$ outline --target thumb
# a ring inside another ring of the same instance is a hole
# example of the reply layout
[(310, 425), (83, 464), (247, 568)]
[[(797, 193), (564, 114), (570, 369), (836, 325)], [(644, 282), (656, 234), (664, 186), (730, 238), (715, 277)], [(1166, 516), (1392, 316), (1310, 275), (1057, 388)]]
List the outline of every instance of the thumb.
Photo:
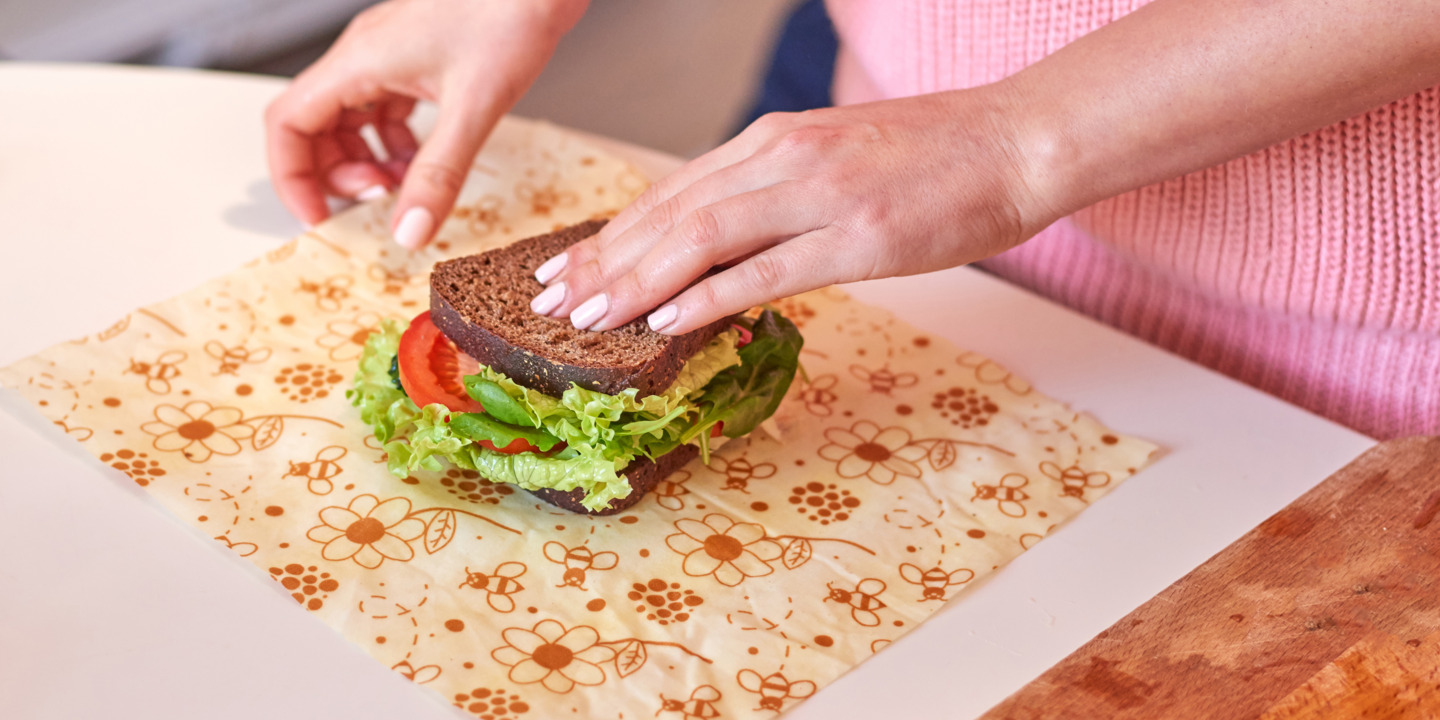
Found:
[(420, 147), (407, 169), (399, 191), (392, 221), (394, 238), (401, 245), (409, 249), (417, 249), (430, 242), (439, 226), (439, 220), (448, 217), (465, 182), (470, 166), (497, 119), (495, 112), (488, 112), (481, 106), (463, 101), (442, 105), (433, 133)]

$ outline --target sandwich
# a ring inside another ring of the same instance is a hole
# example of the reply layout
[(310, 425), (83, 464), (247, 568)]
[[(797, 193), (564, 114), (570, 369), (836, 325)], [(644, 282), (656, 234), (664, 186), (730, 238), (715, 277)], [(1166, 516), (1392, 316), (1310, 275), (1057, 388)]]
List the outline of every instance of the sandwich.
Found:
[(534, 315), (528, 301), (543, 289), (533, 273), (542, 262), (598, 231), (606, 221), (596, 219), (484, 253), (441, 262), (432, 271), (430, 309), (407, 323), (387, 319), (366, 341), (349, 398), (385, 449), (389, 471), (402, 479), (421, 469), (441, 470), (445, 463), (478, 473), (489, 481), (517, 485), (555, 506), (590, 515), (609, 515), (630, 507), (665, 477), (700, 455), (707, 463), (712, 439), (741, 437), (774, 414), (796, 374), (802, 339), (794, 324), (768, 309), (727, 318), (681, 336), (668, 336), (651, 331), (642, 318), (604, 333), (576, 330), (567, 320)]

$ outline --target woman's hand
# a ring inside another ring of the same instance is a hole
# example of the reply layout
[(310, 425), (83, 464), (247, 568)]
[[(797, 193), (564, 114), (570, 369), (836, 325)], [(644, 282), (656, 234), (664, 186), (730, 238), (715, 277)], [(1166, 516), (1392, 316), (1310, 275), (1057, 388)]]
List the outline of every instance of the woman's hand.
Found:
[[(582, 15), (588, 0), (390, 0), (358, 14), (329, 52), (304, 72), (266, 109), (267, 153), (273, 183), (282, 202), (304, 222), (311, 225), (329, 216), (325, 195), (365, 199), (400, 187), (391, 226), (396, 238), (404, 246), (416, 249), (430, 240), (440, 220), (449, 214), (475, 155), (497, 121), (529, 87), (548, 60), (558, 40)], [(421, 146), (405, 123), (418, 98), (438, 103), (440, 113), (431, 137)], [(374, 126), (387, 157), (380, 158), (359, 133), (365, 125)]]
[[(647, 312), (653, 330), (677, 335), (761, 303), (830, 284), (930, 271), (979, 260), (1016, 245), (1055, 219), (1032, 205), (1024, 157), (1015, 141), (1006, 98), (993, 87), (837, 108), (765, 116), (732, 140), (657, 183), (597, 234), (548, 261), (536, 273), (548, 287), (531, 302), (534, 312), (554, 316), (568, 315), (577, 328), (606, 331)], [(717, 265), (718, 272), (691, 283)]]

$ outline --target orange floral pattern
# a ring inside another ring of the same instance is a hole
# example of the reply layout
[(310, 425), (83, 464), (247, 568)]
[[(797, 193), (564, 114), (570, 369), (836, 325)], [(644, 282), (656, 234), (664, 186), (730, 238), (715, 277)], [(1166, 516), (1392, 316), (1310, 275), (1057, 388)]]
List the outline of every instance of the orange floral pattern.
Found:
[(780, 544), (766, 538), (766, 530), (757, 523), (738, 523), (723, 514), (712, 513), (699, 520), (686, 518), (675, 522), (674, 527), (681, 532), (666, 537), (666, 544), (675, 552), (685, 556), (682, 568), (686, 575), (697, 577), (712, 575), (719, 584), (732, 587), (742, 583), (746, 578), (767, 576), (774, 571), (770, 563), (781, 559), (782, 551)]
[(385, 318), (408, 319), (428, 305), (428, 273), (436, 263), (622, 208), (644, 188), (636, 171), (551, 126), (506, 119), (488, 140), (451, 215), (425, 250), (397, 250), (387, 227), (394, 200), (384, 199), (345, 211), (232, 273), (145, 308), (78, 342), (62, 344), (0, 370), (0, 379), (109, 466), (102, 470), (116, 481), (141, 486), (169, 511), (273, 577), (303, 612), (331, 626), (382, 663), (480, 720), (571, 717), (770, 718), (793, 707), (936, 611), (1143, 467), (1154, 446), (1116, 433), (1040, 394), (1001, 368), (831, 288), (776, 303), (805, 330), (804, 375), (763, 431), (729, 443), (663, 480), (646, 500), (616, 516), (587, 518), (555, 510), (515, 487), (490, 483), (473, 470), (445, 466), (397, 479), (385, 471), (386, 454), (345, 398), (365, 330)]
[(567, 629), (558, 621), (547, 619), (539, 622), (531, 629), (512, 627), (501, 632), (506, 645), (492, 651), (492, 656), (497, 662), (510, 667), (507, 678), (518, 684), (540, 683), (548, 690), (557, 693), (569, 693), (576, 685), (593, 686), (605, 683), (606, 675), (601, 665), (614, 659), (615, 650), (600, 644), (600, 634), (591, 626), (578, 626)]
[(349, 361), (358, 359), (367, 338), (379, 328), (381, 318), (376, 312), (367, 311), (349, 319), (332, 321), (326, 324), (326, 332), (316, 340), (316, 344), (328, 351), (328, 357), (333, 361)]
[(830, 442), (818, 448), (819, 457), (836, 462), (836, 472), (843, 478), (866, 477), (881, 485), (893, 483), (898, 475), (915, 479), (921, 477), (921, 469), (917, 463), (926, 453), (922, 448), (911, 445), (912, 436), (909, 430), (896, 426), (882, 429), (870, 420), (856, 422), (851, 428), (829, 428), (823, 435)]
[(241, 451), (240, 441), (254, 436), (255, 429), (243, 423), (243, 412), (232, 407), (214, 407), (209, 402), (195, 401), (180, 407), (168, 404), (158, 405), (154, 411), (154, 421), (143, 424), (141, 430), (155, 436), (153, 447), (157, 450), (169, 452), (180, 451), (187, 459), (197, 463), (206, 462), (212, 454), (235, 455)]
[(425, 532), (426, 526), (420, 519), (409, 517), (411, 502), (403, 497), (391, 498), (382, 502), (374, 495), (366, 494), (354, 498), (347, 507), (332, 506), (323, 509), (319, 516), (322, 524), (311, 528), (305, 535), (311, 540), (325, 545), (320, 556), (329, 561), (352, 560), (363, 568), (376, 569), (387, 559), (403, 562), (411, 560), (415, 553), (410, 544)]

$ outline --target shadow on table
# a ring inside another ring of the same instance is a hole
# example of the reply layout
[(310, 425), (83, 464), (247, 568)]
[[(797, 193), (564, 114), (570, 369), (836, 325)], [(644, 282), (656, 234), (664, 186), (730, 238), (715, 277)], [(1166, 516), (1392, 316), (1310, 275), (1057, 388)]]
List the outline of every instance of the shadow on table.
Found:
[(246, 189), (246, 198), (241, 202), (226, 208), (221, 215), (225, 223), (233, 227), (282, 239), (288, 239), (301, 233), (304, 229), (302, 224), (286, 210), (275, 194), (269, 182), (264, 179), (251, 183)]

